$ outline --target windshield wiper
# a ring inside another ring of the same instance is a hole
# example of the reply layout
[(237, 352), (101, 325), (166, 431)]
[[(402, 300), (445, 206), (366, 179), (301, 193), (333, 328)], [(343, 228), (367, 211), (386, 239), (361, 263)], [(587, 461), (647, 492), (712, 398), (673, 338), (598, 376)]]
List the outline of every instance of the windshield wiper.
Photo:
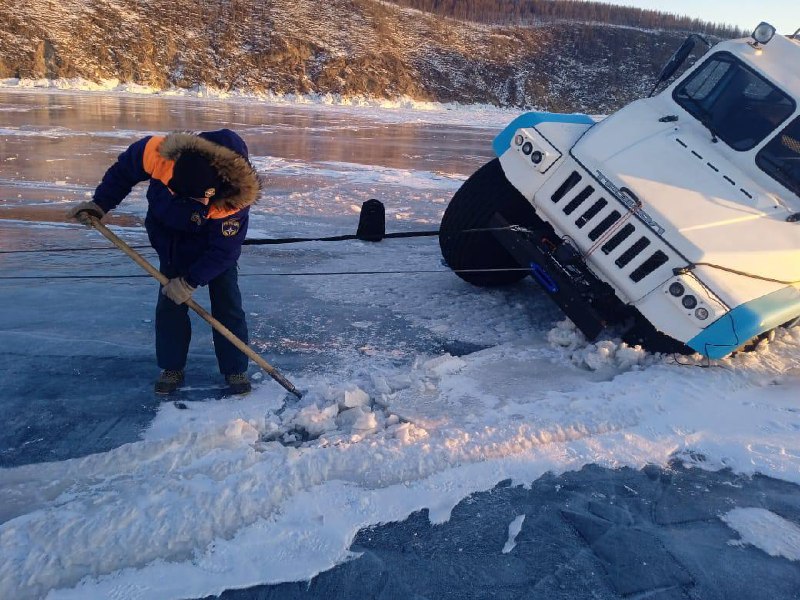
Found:
[(709, 114), (696, 99), (687, 93), (687, 94), (680, 99), (688, 100), (697, 112), (688, 111), (711, 133), (713, 143), (717, 143), (718, 139), (716, 133), (713, 129)]

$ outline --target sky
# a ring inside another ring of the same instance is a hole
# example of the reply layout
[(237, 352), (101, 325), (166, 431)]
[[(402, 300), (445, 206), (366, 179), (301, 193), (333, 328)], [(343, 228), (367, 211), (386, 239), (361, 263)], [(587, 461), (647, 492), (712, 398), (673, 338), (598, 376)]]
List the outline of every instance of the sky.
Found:
[(740, 0), (671, 0), (667, 3), (663, 0), (607, 0), (611, 4), (633, 6), (700, 18), (707, 21), (737, 26), (748, 31), (752, 31), (759, 22), (765, 21), (775, 26), (780, 33), (787, 34), (794, 33), (800, 26), (800, 0), (762, 0), (755, 2)]

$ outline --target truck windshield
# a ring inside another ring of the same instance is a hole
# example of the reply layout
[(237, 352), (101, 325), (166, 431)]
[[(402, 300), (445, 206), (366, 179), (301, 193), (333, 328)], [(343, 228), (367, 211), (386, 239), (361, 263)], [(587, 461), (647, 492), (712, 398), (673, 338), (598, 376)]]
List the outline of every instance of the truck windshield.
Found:
[(756, 156), (756, 162), (759, 167), (795, 194), (800, 196), (800, 117), (793, 121), (767, 144)]
[(795, 104), (792, 98), (727, 52), (720, 52), (711, 56), (679, 86), (673, 91), (673, 99), (732, 148), (739, 151), (750, 150), (763, 140), (794, 112)]

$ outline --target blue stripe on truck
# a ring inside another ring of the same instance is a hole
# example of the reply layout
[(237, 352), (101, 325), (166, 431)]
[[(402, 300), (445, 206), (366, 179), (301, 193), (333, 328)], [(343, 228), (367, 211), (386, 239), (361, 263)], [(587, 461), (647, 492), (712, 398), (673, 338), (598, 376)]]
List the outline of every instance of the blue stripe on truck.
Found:
[(732, 352), (756, 336), (788, 322), (800, 316), (800, 289), (790, 286), (739, 306), (710, 325), (699, 334), (687, 342), (688, 346), (700, 353), (714, 359), (721, 358)]
[(493, 149), (497, 157), (502, 155), (510, 146), (517, 130), (521, 128), (528, 128), (544, 122), (550, 122), (593, 125), (595, 121), (587, 115), (583, 114), (568, 114), (541, 112), (530, 112), (519, 116), (506, 127), (493, 141)]

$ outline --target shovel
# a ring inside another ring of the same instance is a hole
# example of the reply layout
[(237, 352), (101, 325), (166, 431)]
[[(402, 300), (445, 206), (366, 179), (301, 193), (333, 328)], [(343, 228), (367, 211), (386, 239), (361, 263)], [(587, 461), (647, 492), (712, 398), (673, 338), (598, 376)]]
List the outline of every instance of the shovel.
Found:
[[(187, 306), (194, 311), (235, 346), (252, 360), (285, 389), (299, 399), (303, 396), (291, 382), (221, 323), (195, 301), (191, 298), (186, 301)], [(125, 253), (140, 266), (163, 285), (167, 284), (169, 279), (152, 265), (143, 257), (112, 232), (95, 217), (90, 215), (92, 226), (111, 242)]]

